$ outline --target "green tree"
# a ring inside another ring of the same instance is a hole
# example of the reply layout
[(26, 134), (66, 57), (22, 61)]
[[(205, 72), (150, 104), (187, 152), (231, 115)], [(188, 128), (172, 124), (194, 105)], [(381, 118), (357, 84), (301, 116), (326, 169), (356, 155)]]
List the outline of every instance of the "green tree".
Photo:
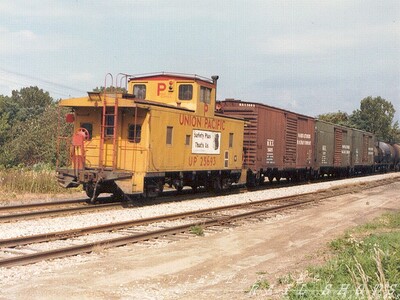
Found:
[(390, 141), (391, 142), (396, 143), (400, 143), (400, 132), (399, 123), (397, 120), (392, 127), (389, 133)]
[[(20, 121), (14, 124), (11, 130), (11, 135), (13, 136), (3, 148), (6, 157), (0, 158), (0, 163), (7, 166), (11, 166), (22, 165), (29, 166), (40, 163), (49, 164), (55, 167), (57, 155), (57, 143), (58, 135), (70, 131), (70, 126), (63, 120), (58, 120), (59, 115), (57, 104), (53, 103), (46, 107), (43, 113), (29, 119), (24, 122)], [(64, 119), (65, 111), (60, 115), (60, 119)], [(60, 123), (60, 129), (59, 131), (58, 125)]]
[[(65, 122), (64, 117), (66, 113), (66, 109), (59, 108), (48, 93), (37, 87), (22, 88), (18, 91), (12, 91), (12, 97), (0, 96), (0, 165), (11, 167), (18, 165), (23, 165), (28, 166), (39, 163), (49, 164), (54, 166), (56, 161), (57, 141), (58, 135), (66, 136), (70, 134), (71, 125)], [(66, 154), (61, 158), (66, 159)], [(67, 147), (64, 142), (64, 148)]]
[(4, 114), (0, 114), (0, 148), (7, 140), (9, 135), (9, 131), (11, 127), (8, 122), (9, 118), (9, 117), (8, 113), (2, 113)]
[[(106, 92), (113, 93), (117, 92), (118, 93), (127, 93), (127, 92), (126, 88), (120, 87), (118, 87), (110, 86), (106, 88)], [(100, 86), (93, 89), (93, 92), (98, 92), (103, 93), (104, 91), (104, 86)]]
[(36, 86), (34, 86), (22, 88), (19, 91), (15, 90), (12, 91), (12, 96), (7, 98), (7, 110), (10, 115), (10, 119), (14, 122), (21, 121), (25, 121), (30, 118), (35, 117), (43, 113), (46, 108), (53, 103), (53, 100), (49, 93), (44, 91)]
[(11, 127), (9, 123), (9, 114), (6, 110), (7, 104), (7, 100), (5, 96), (0, 95), (0, 148), (5, 143), (8, 138), (9, 134), (9, 131)]
[(329, 113), (318, 115), (317, 118), (324, 121), (332, 123), (341, 125), (348, 126), (350, 125), (350, 116), (345, 112), (337, 111), (339, 112), (333, 113)]
[(360, 108), (354, 111), (350, 117), (350, 121), (356, 128), (374, 133), (378, 136), (379, 139), (386, 141), (390, 141), (394, 138), (392, 137), (393, 131), (395, 125), (392, 126), (393, 120), (395, 114), (395, 110), (392, 103), (378, 96), (374, 98), (370, 96), (361, 100), (360, 104)]

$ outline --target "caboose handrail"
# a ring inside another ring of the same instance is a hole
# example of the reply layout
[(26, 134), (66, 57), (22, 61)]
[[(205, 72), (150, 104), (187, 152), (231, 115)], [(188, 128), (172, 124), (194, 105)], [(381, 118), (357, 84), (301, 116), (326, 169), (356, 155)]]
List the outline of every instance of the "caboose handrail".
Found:
[[(118, 73), (116, 76), (116, 88), (125, 88), (127, 91), (128, 81), (128, 77), (131, 75), (124, 73)], [(123, 84), (123, 80), (125, 80), (125, 83), (123, 87)], [(119, 86), (118, 84), (119, 82)]]

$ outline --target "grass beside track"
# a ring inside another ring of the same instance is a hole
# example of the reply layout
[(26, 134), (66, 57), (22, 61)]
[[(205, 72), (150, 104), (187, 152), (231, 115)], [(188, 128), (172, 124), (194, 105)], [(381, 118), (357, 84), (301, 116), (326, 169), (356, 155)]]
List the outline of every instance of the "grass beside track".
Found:
[(298, 276), (291, 274), (278, 279), (275, 284), (270, 285), (262, 275), (245, 293), (264, 295), (273, 295), (275, 290), (287, 290), (283, 299), (374, 299), (400, 299), (400, 212), (389, 214), (385, 214), (371, 222), (348, 231), (341, 237), (330, 242), (328, 255), (330, 259), (321, 266), (312, 266)]
[(393, 214), (385, 214), (372, 222), (355, 228), (339, 238), (332, 241), (329, 246), (334, 257), (321, 267), (310, 267), (308, 271), (308, 279), (303, 282), (294, 283), (286, 296), (291, 299), (400, 299), (400, 212)]
[(78, 190), (74, 189), (65, 189), (59, 186), (55, 177), (55, 171), (47, 168), (32, 169), (18, 168), (14, 168), (12, 169), (0, 169), (0, 202), (9, 202), (18, 195), (29, 194), (57, 194), (70, 193)]

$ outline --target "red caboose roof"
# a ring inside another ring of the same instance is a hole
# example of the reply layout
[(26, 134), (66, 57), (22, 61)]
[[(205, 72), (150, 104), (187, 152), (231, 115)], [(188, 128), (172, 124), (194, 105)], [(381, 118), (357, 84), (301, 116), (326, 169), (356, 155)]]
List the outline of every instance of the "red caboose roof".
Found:
[(134, 80), (142, 79), (145, 80), (158, 80), (175, 79), (180, 80), (178, 79), (183, 79), (197, 81), (202, 81), (208, 83), (214, 83), (213, 79), (212, 79), (194, 74), (175, 73), (173, 72), (157, 72), (155, 73), (149, 73), (134, 75), (130, 75), (129, 77), (129, 81)]

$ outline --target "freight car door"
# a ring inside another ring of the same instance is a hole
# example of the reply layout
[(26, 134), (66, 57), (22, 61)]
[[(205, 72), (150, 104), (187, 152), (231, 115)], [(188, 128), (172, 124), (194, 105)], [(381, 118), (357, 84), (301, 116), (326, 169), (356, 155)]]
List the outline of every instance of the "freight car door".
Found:
[(368, 165), (369, 159), (368, 160), (369, 153), (369, 146), (370, 142), (369, 140), (369, 136), (365, 135), (363, 135), (362, 153), (362, 163), (367, 163)]
[(340, 167), (342, 162), (342, 151), (343, 137), (342, 130), (337, 128), (335, 128), (334, 133), (335, 140), (334, 153), (334, 166), (336, 167)]
[(285, 139), (285, 143), (286, 145), (285, 150), (284, 163), (285, 167), (295, 167), (296, 165), (297, 151), (297, 133), (298, 129), (297, 118), (294, 116), (286, 115), (286, 122)]

